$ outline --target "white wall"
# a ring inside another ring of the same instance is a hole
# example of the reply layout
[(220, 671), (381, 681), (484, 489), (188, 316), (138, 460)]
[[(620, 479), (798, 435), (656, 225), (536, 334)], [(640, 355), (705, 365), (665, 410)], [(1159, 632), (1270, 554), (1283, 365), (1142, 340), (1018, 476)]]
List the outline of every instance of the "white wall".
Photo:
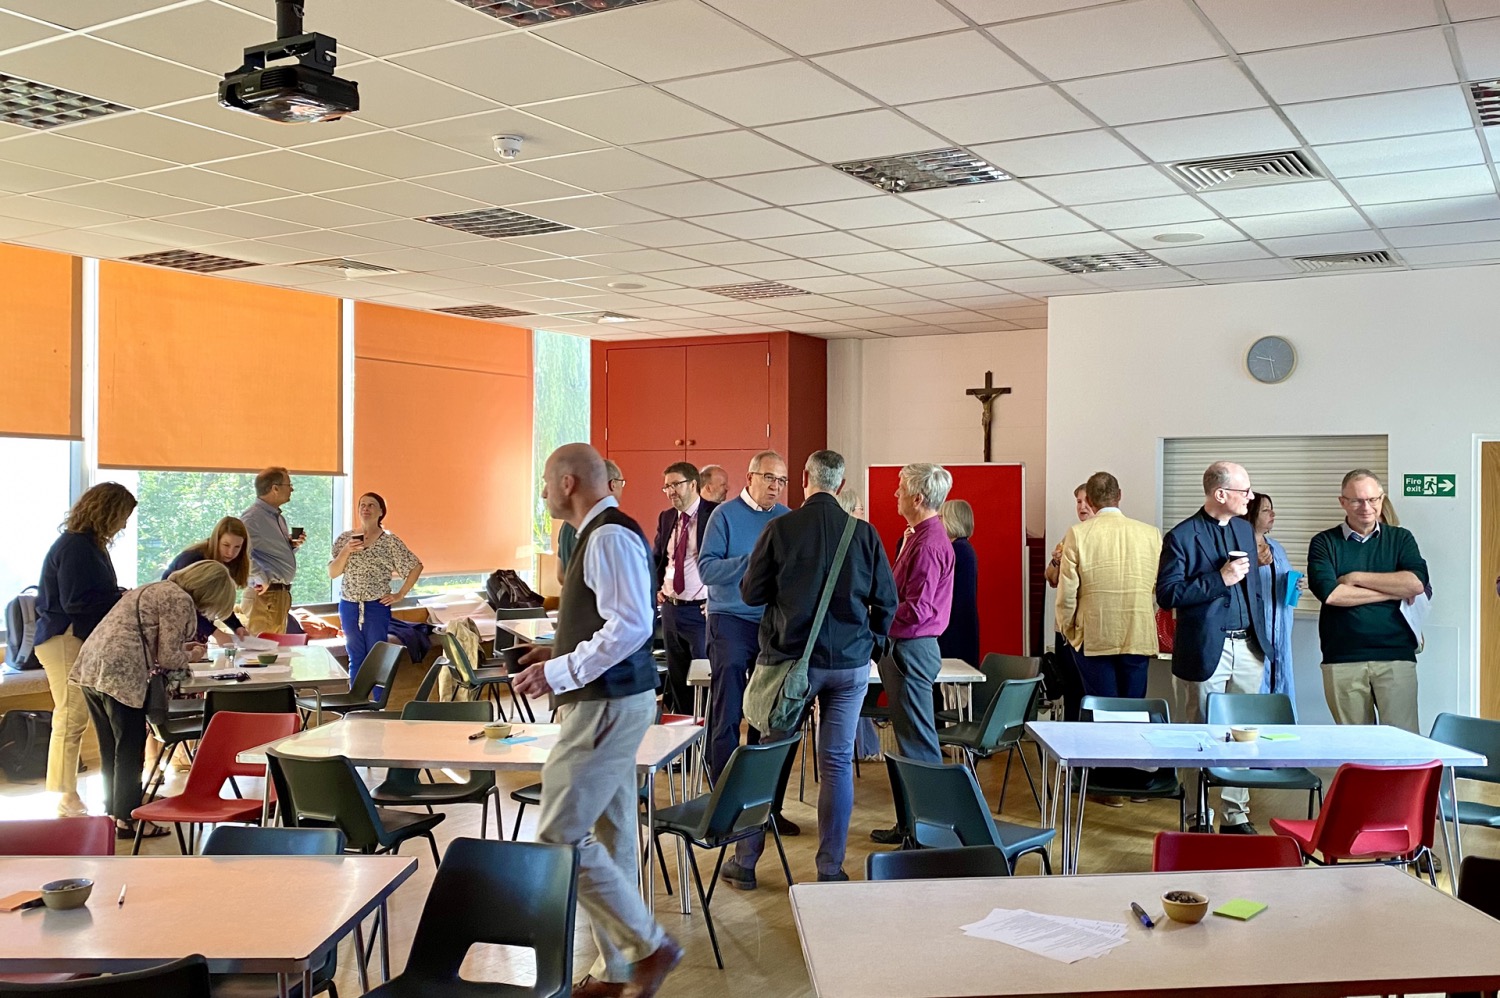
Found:
[[(1073, 512), (1069, 488), (1095, 469), (1111, 470), (1120, 480), (1129, 514), (1154, 523), (1158, 515), (1160, 445), (1163, 438), (1204, 435), (1384, 433), (1389, 437), (1390, 492), (1397, 497), (1402, 524), (1412, 529), (1428, 562), (1435, 595), (1425, 651), (1419, 658), (1420, 700), (1424, 728), (1443, 709), (1473, 713), (1477, 706), (1477, 642), (1471, 640), (1479, 597), (1495, 598), (1478, 580), (1477, 438), (1500, 439), (1500, 398), (1496, 391), (1500, 344), (1494, 330), (1500, 311), (1500, 267), (1358, 275), (1057, 298), (1050, 302), (1047, 403), (1048, 511), (1052, 524), (1069, 523)], [(1298, 619), (1293, 636), (1299, 707), (1305, 721), (1328, 720), (1322, 696), (1315, 617)], [(1296, 373), (1280, 386), (1261, 386), (1244, 373), (1243, 356), (1256, 337), (1272, 333), (1288, 337), (1299, 352)], [(1402, 473), (1458, 473), (1458, 495), (1452, 499), (1401, 497)], [(1343, 518), (1335, 496), (1328, 497), (1328, 525)], [(1300, 568), (1307, 553), (1288, 552)]]
[[(1033, 534), (1041, 533), (1045, 508), (1047, 393), (1047, 333), (1042, 328), (991, 333), (862, 340), (838, 340), (829, 342), (829, 446), (845, 455), (850, 483), (862, 483), (867, 466), (919, 461), (979, 463), (982, 459), (981, 405), (965, 391), (983, 385), (985, 370), (993, 371), (996, 386), (1012, 386), (1012, 393), (994, 401), (992, 460), (998, 463), (1023, 462), (1026, 466), (1027, 492), (1026, 527)], [(890, 497), (874, 497), (877, 503)]]

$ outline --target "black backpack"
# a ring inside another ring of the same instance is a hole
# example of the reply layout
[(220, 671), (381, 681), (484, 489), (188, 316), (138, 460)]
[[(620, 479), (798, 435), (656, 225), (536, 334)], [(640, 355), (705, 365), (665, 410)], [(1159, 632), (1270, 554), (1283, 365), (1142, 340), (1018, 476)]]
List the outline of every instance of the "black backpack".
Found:
[(0, 768), (11, 782), (28, 782), (42, 779), (46, 776), (48, 753), (52, 722), (52, 711), (10, 710), (0, 717)]
[(544, 604), (543, 598), (528, 586), (514, 570), (497, 569), (486, 579), (485, 592), (487, 601), (495, 610), (530, 608), (541, 608)]
[(41, 668), (41, 663), (36, 657), (34, 651), (34, 640), (37, 624), (36, 600), (37, 586), (26, 588), (6, 605), (5, 614), (6, 642), (6, 665), (9, 670), (16, 671)]

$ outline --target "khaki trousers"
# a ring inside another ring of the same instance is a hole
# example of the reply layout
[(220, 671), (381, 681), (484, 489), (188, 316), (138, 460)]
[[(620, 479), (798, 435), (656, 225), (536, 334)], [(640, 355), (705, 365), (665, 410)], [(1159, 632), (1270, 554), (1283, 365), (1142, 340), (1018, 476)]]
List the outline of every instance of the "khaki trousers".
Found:
[[(1230, 638), (1226, 636), (1219, 661), (1213, 674), (1203, 682), (1186, 681), (1174, 675), (1173, 684), (1179, 706), (1179, 718), (1186, 724), (1206, 724), (1207, 698), (1212, 693), (1252, 694), (1259, 692), (1265, 669), (1264, 658), (1256, 653), (1247, 638)], [(1223, 810), (1222, 825), (1240, 824), (1249, 820), (1249, 789), (1241, 787), (1223, 787), (1221, 793)]]
[(286, 632), (288, 615), (292, 601), (290, 592), (283, 590), (268, 590), (263, 593), (257, 593), (252, 589), (248, 594), (249, 612), (246, 626), (251, 636), (266, 633), (282, 634)]
[(71, 625), (63, 634), (55, 636), (36, 646), (35, 650), (45, 672), (54, 705), (47, 767), (46, 790), (76, 798), (81, 745), (89, 723), (88, 709), (81, 687), (68, 683), (68, 677), (82, 647), (82, 641), (74, 637)]
[(1326, 701), (1337, 724), (1372, 724), (1379, 723), (1418, 733), (1418, 689), (1415, 661), (1367, 661), (1351, 663), (1326, 663), (1322, 665)]

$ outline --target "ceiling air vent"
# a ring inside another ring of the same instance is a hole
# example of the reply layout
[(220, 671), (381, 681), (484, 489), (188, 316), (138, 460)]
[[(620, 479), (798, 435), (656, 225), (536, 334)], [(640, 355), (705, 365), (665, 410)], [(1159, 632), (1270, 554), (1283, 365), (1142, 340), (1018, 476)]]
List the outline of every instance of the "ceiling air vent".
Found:
[(259, 265), (253, 262), (187, 250), (169, 250), (137, 255), (124, 258), (127, 262), (140, 263), (198, 273), (211, 273)]
[(1500, 80), (1491, 81), (1469, 83), (1469, 89), (1471, 98), (1482, 126), (1500, 126)]
[(646, 321), (641, 317), (631, 316), (609, 311), (593, 311), (595, 312), (566, 313), (558, 317), (594, 323), (624, 323)]
[(471, 305), (440, 308), (433, 310), (442, 313), (480, 319), (495, 319), (521, 317), (534, 314), (518, 310), (495, 305)]
[(455, 0), (460, 4), (474, 9), (517, 27), (528, 27), (636, 5), (651, 0)]
[(488, 208), (456, 213), (423, 217), (419, 220), (489, 238), (508, 238), (566, 231), (571, 231), (573, 227), (527, 214), (503, 208)]
[(1386, 250), (1368, 252), (1327, 254), (1292, 258), (1292, 262), (1302, 271), (1316, 273), (1379, 269), (1384, 269), (1400, 266), (1399, 262)]
[(1008, 174), (964, 149), (952, 147), (877, 159), (833, 164), (836, 168), (887, 193), (908, 193), (937, 188), (944, 188), (996, 182), (1011, 179)]
[(1164, 267), (1164, 263), (1144, 252), (1129, 252), (1127, 253), (1084, 255), (1043, 259), (1042, 262), (1073, 274), (1104, 273)]
[(403, 271), (366, 262), (343, 258), (331, 258), (304, 262), (298, 265), (306, 268), (329, 271), (348, 277), (378, 274), (397, 274)]
[(0, 122), (36, 129), (45, 129), (130, 110), (132, 108), (13, 76), (0, 73)]
[(1202, 192), (1323, 179), (1300, 149), (1180, 162), (1168, 167), (1194, 191)]
[(810, 293), (805, 290), (777, 282), (766, 281), (738, 284), (713, 286), (697, 289), (729, 298), (741, 301), (806, 295)]

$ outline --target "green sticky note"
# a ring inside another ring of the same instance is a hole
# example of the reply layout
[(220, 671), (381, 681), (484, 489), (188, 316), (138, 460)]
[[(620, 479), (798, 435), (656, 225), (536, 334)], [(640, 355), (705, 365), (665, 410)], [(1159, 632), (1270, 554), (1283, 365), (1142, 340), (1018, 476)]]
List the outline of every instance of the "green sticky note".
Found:
[(1248, 920), (1267, 908), (1267, 904), (1243, 899), (1233, 899), (1214, 910), (1214, 914), (1242, 920)]
[(1290, 733), (1262, 733), (1261, 738), (1267, 741), (1290, 741), (1299, 739), (1299, 735)]

